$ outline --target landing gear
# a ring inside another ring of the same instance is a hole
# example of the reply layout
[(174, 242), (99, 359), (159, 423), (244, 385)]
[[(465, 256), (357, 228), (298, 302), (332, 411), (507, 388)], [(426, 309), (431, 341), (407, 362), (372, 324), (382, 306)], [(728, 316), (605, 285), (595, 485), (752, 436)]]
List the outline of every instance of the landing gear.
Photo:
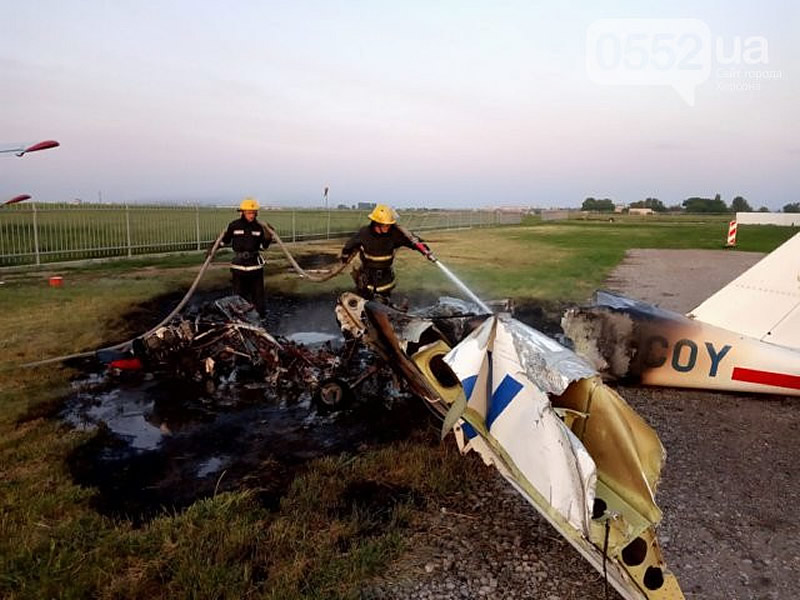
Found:
[(352, 402), (354, 395), (351, 386), (343, 380), (338, 378), (332, 378), (321, 381), (313, 397), (313, 403), (316, 409), (319, 414), (329, 414), (344, 409)]

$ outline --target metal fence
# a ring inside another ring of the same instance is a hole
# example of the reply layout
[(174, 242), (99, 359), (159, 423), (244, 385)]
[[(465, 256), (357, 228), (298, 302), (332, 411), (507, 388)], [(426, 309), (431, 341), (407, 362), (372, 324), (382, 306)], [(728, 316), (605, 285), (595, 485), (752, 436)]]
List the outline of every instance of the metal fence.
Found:
[[(224, 227), (237, 216), (232, 208), (192, 206), (63, 205), (31, 203), (0, 208), (0, 267), (31, 265), (96, 258), (132, 256), (176, 251), (200, 250), (210, 245)], [(350, 234), (367, 221), (367, 212), (354, 210), (323, 210), (288, 209), (284, 210), (261, 210), (259, 218), (268, 222), (286, 242), (341, 237)], [(413, 231), (494, 226), (520, 223), (520, 214), (477, 210), (473, 211), (402, 211), (400, 217), (404, 226)]]

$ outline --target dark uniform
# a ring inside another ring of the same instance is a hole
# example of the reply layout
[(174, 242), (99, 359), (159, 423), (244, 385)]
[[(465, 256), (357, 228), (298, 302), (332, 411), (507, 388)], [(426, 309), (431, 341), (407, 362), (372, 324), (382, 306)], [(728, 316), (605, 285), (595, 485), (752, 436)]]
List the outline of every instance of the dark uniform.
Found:
[(232, 283), (234, 294), (239, 295), (253, 304), (260, 315), (264, 316), (264, 274), (263, 269), (264, 261), (259, 253), (260, 248), (267, 249), (273, 238), (266, 228), (256, 218), (251, 222), (243, 216), (230, 223), (222, 239), (222, 244), (231, 245), (234, 255), (231, 265)]
[(415, 248), (412, 242), (397, 227), (393, 226), (384, 234), (377, 232), (371, 224), (361, 228), (345, 245), (342, 250), (342, 257), (344, 261), (358, 249), (362, 266), (354, 271), (354, 277), (358, 291), (362, 295), (371, 299), (375, 294), (388, 297), (396, 283), (394, 271), (392, 267), (396, 249), (402, 247)]

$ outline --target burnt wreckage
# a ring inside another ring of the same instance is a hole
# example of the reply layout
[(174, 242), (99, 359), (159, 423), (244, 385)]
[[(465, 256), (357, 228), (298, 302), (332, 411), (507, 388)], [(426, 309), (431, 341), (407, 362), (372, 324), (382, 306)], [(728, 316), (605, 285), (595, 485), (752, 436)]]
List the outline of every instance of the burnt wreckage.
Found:
[(179, 317), (148, 335), (136, 340), (133, 345), (134, 354), (149, 368), (170, 370), (183, 377), (206, 383), (211, 393), (217, 387), (236, 382), (241, 379), (261, 379), (274, 385), (315, 378), (324, 365), (335, 360), (334, 355), (317, 357), (319, 364), (313, 362), (310, 354), (293, 344), (278, 340), (265, 330), (251, 304), (236, 295), (206, 305), (194, 313)]
[(453, 431), (461, 452), (477, 451), (486, 464), (494, 466), (626, 600), (684, 598), (676, 579), (666, 566), (654, 531), (662, 516), (654, 497), (666, 453), (655, 431), (615, 392), (585, 360), (547, 336), (504, 313), (488, 314), (477, 306), (446, 297), (433, 307), (407, 312), (348, 292), (339, 297), (335, 310), (345, 342), (307, 347), (268, 333), (248, 305), (236, 297), (219, 300), (194, 315), (181, 317), (136, 343), (135, 356), (152, 367), (171, 369), (220, 392), (236, 382), (258, 382), (281, 395), (310, 394), (322, 413), (343, 408), (358, 388), (381, 380), (386, 394), (412, 392), (443, 418), (443, 436)]
[(377, 360), (373, 352), (354, 341), (329, 340), (306, 343), (288, 337), (273, 335), (266, 330), (260, 316), (247, 301), (237, 296), (230, 296), (196, 307), (135, 341), (132, 346), (134, 358), (121, 358), (115, 352), (110, 363), (111, 368), (158, 371), (202, 385), (207, 396), (221, 398), (242, 387), (262, 390), (265, 397), (292, 402), (311, 400), (321, 414), (343, 409), (352, 401), (356, 389), (369, 388), (369, 397), (395, 395), (407, 388), (387, 364)]

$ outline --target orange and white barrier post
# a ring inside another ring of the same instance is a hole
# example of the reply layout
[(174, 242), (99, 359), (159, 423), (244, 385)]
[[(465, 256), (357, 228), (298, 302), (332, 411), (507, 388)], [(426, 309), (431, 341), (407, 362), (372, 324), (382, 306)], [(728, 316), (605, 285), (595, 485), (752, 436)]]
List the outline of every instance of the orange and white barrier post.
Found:
[(726, 247), (736, 247), (737, 225), (737, 220), (732, 220), (729, 224)]

